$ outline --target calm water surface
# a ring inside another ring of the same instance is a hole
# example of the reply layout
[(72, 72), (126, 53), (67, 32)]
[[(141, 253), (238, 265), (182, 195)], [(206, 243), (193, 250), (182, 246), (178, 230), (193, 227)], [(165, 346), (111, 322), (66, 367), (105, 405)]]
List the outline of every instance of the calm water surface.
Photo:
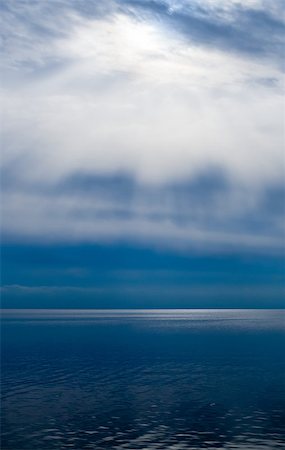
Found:
[(3, 311), (2, 319), (2, 450), (79, 449), (220, 449), (285, 449), (285, 367), (284, 346), (285, 342), (284, 311), (270, 310), (223, 310), (61, 311)]

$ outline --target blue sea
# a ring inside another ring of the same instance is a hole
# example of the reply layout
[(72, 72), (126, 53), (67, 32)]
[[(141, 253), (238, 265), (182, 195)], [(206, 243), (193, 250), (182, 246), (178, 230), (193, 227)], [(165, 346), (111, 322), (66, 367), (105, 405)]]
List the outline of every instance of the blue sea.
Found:
[(2, 317), (2, 450), (93, 449), (167, 449), (171, 450), (188, 449), (285, 449), (285, 312), (280, 310), (61, 310), (4, 310)]

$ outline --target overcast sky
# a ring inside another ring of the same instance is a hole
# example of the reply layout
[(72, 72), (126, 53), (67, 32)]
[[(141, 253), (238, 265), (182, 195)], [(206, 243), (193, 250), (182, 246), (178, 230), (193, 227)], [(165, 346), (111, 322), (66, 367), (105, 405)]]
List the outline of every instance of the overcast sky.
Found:
[[(30, 0), (7, 0), (1, 4), (3, 46), (1, 74), (3, 111), (2, 136), (2, 236), (7, 249), (24, 248), (25, 259), (28, 246), (58, 248), (89, 248), (89, 255), (99, 247), (121, 245), (186, 255), (211, 255), (215, 258), (259, 255), (264, 260), (279, 261), (284, 251), (285, 158), (284, 153), (284, 4), (282, 0), (123, 0), (98, 2), (94, 0), (58, 0), (34, 2)], [(8, 290), (25, 284), (19, 281), (16, 269), (9, 266)], [(40, 256), (25, 279), (27, 284), (40, 284), (33, 271), (43, 264)], [(57, 278), (52, 280), (40, 279), (49, 286), (63, 284)], [(78, 270), (78, 261), (66, 265), (65, 269)], [(81, 289), (91, 284), (89, 272), (88, 284), (82, 273)], [(69, 285), (75, 282), (72, 277), (65, 282)], [(174, 284), (181, 286), (179, 275)], [(270, 276), (276, 276), (271, 264)]]

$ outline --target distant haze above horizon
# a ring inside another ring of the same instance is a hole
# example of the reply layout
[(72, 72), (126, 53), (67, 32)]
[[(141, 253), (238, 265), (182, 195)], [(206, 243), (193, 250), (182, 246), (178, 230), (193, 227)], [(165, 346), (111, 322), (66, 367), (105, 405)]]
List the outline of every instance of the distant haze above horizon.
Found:
[(50, 2), (8, 0), (0, 4), (3, 43), (1, 68), (3, 109), (1, 178), (2, 206), (3, 308), (67, 308), (189, 308), (210, 307), (275, 308), (283, 307), (285, 290), (284, 277), (285, 158), (284, 151), (284, 49), (285, 39), (284, 4), (282, 0), (113, 0), (56, 0)]

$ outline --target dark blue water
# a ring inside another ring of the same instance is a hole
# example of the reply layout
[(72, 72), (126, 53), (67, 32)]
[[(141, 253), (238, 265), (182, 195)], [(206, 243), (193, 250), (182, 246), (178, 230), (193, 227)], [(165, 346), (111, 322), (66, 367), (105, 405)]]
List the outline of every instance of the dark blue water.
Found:
[(285, 402), (284, 311), (224, 310), (158, 311), (5, 311), (2, 320), (2, 449), (126, 449), (244, 449), (248, 450), (285, 448)]

